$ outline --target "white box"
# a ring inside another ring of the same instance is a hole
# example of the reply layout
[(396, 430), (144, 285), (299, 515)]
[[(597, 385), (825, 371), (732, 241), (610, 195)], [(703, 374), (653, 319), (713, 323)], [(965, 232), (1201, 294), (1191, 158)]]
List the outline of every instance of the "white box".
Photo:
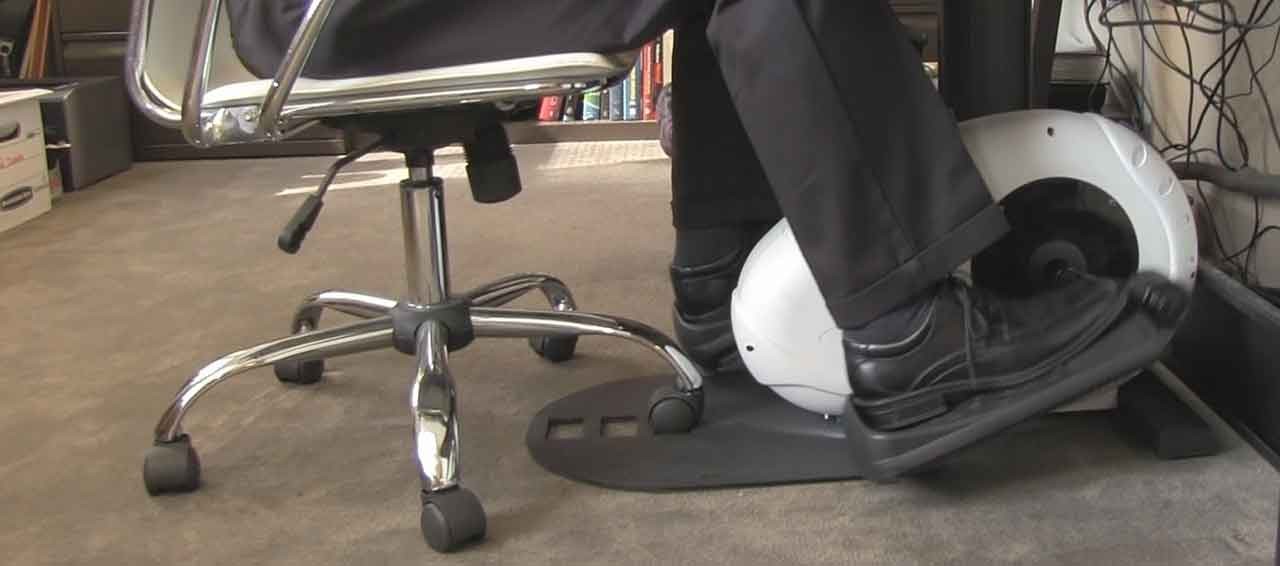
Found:
[(38, 97), (48, 93), (44, 90), (31, 89), (27, 90), (0, 92), (0, 233), (8, 230), (49, 211), (52, 206), (45, 159), (45, 144)]

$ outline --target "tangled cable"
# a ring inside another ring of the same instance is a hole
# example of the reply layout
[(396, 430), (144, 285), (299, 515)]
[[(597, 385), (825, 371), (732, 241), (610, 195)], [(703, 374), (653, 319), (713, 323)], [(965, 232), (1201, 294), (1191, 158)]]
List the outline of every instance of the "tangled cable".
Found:
[[(1209, 158), (1230, 170), (1237, 171), (1250, 166), (1251, 150), (1241, 127), (1241, 114), (1237, 111), (1236, 102), (1257, 97), (1266, 115), (1271, 137), (1280, 149), (1280, 133), (1267, 89), (1259, 75), (1275, 61), (1280, 41), (1280, 15), (1271, 13), (1276, 0), (1255, 0), (1247, 14), (1243, 14), (1228, 0), (1110, 0), (1092, 17), (1101, 0), (1087, 0), (1084, 9), (1089, 32), (1096, 45), (1105, 50), (1106, 62), (1094, 88), (1110, 75), (1132, 102), (1130, 117), (1134, 124), (1151, 127), (1144, 133), (1169, 162), (1197, 163)], [(1188, 82), (1188, 100), (1184, 138), (1176, 139), (1154, 111), (1146, 90), (1146, 67), (1148, 55), (1162, 66)], [(1196, 192), (1207, 210), (1207, 219), (1218, 254), (1232, 274), (1247, 285), (1255, 286), (1254, 261), (1257, 249), (1265, 234), (1280, 230), (1280, 226), (1262, 226), (1262, 209), (1258, 197), (1253, 197), (1253, 226), (1247, 242), (1238, 250), (1228, 250), (1218, 226), (1216, 216), (1200, 182), (1196, 180)], [(1133, 69), (1123, 51), (1117, 47), (1115, 29), (1135, 28), (1141, 43), (1140, 59), (1141, 71), (1135, 84)], [(1189, 35), (1191, 31), (1218, 36), (1221, 53), (1202, 68), (1198, 68)], [(1185, 66), (1176, 62), (1160, 32), (1160, 28), (1177, 30), (1185, 56)], [(1270, 51), (1265, 58), (1257, 58), (1247, 39), (1255, 33), (1272, 33)], [(1227, 93), (1227, 81), (1240, 64), (1248, 73), (1247, 91)], [(1211, 148), (1202, 139), (1212, 109), (1217, 113)], [(1232, 137), (1239, 156), (1228, 156), (1224, 142)], [(1164, 7), (1161, 13), (1172, 11), (1172, 17), (1157, 16), (1152, 4)], [(1098, 34), (1095, 25), (1107, 30), (1105, 42)], [(1125, 7), (1130, 9), (1126, 20), (1119, 10)], [(1156, 143), (1157, 134), (1163, 145)]]

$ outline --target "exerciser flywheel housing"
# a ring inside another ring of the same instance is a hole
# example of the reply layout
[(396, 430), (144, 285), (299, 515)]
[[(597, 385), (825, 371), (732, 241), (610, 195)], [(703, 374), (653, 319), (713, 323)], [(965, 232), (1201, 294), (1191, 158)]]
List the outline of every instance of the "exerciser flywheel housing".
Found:
[[(973, 260), (971, 267), (976, 283), (1011, 294), (1031, 294), (1066, 269), (1116, 277), (1142, 271), (1159, 273), (1185, 289), (1191, 289), (1198, 260), (1196, 234), (1191, 208), (1178, 180), (1158, 152), (1130, 130), (1101, 116), (1051, 110), (1035, 110), (983, 117), (960, 124), (961, 135), (995, 201), (1004, 207), (1012, 229), (1010, 234)], [(840, 415), (850, 392), (839, 331), (832, 318), (785, 219), (767, 233), (748, 258), (733, 296), (732, 323), (740, 355), (755, 379), (792, 403), (819, 414)]]

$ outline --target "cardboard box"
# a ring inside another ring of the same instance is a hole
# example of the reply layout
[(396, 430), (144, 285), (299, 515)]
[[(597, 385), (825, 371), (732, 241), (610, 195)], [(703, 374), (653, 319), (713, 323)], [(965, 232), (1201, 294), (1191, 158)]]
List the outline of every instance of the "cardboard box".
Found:
[(0, 232), (4, 232), (43, 214), (51, 209), (52, 203), (45, 158), (45, 142), (38, 98), (49, 91), (35, 89), (0, 92)]

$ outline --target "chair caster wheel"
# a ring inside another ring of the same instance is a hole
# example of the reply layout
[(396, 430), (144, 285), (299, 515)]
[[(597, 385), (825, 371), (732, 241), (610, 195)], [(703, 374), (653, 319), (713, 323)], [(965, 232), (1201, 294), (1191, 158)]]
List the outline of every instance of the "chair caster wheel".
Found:
[(529, 338), (530, 348), (541, 357), (553, 363), (560, 363), (573, 358), (578, 340), (576, 336), (542, 336)]
[(321, 381), (325, 368), (325, 360), (308, 360), (306, 361), (289, 361), (277, 363), (272, 367), (279, 382), (298, 385), (311, 385)]
[(168, 493), (184, 493), (196, 490), (200, 482), (200, 464), (198, 456), (187, 435), (183, 435), (177, 440), (165, 443), (157, 443), (148, 450), (144, 458), (143, 475), (144, 484), (149, 494), (153, 496)]
[(655, 434), (675, 434), (688, 432), (694, 428), (701, 419), (703, 408), (703, 395), (701, 390), (689, 392), (682, 392), (669, 385), (656, 390), (650, 399), (649, 410), (649, 423), (652, 430)]
[(438, 552), (444, 553), (453, 552), (466, 544), (483, 538), (486, 530), (486, 519), (484, 511), (478, 498), (470, 490), (458, 487), (440, 492), (424, 493), (420, 524), (424, 538), (431, 548)]

